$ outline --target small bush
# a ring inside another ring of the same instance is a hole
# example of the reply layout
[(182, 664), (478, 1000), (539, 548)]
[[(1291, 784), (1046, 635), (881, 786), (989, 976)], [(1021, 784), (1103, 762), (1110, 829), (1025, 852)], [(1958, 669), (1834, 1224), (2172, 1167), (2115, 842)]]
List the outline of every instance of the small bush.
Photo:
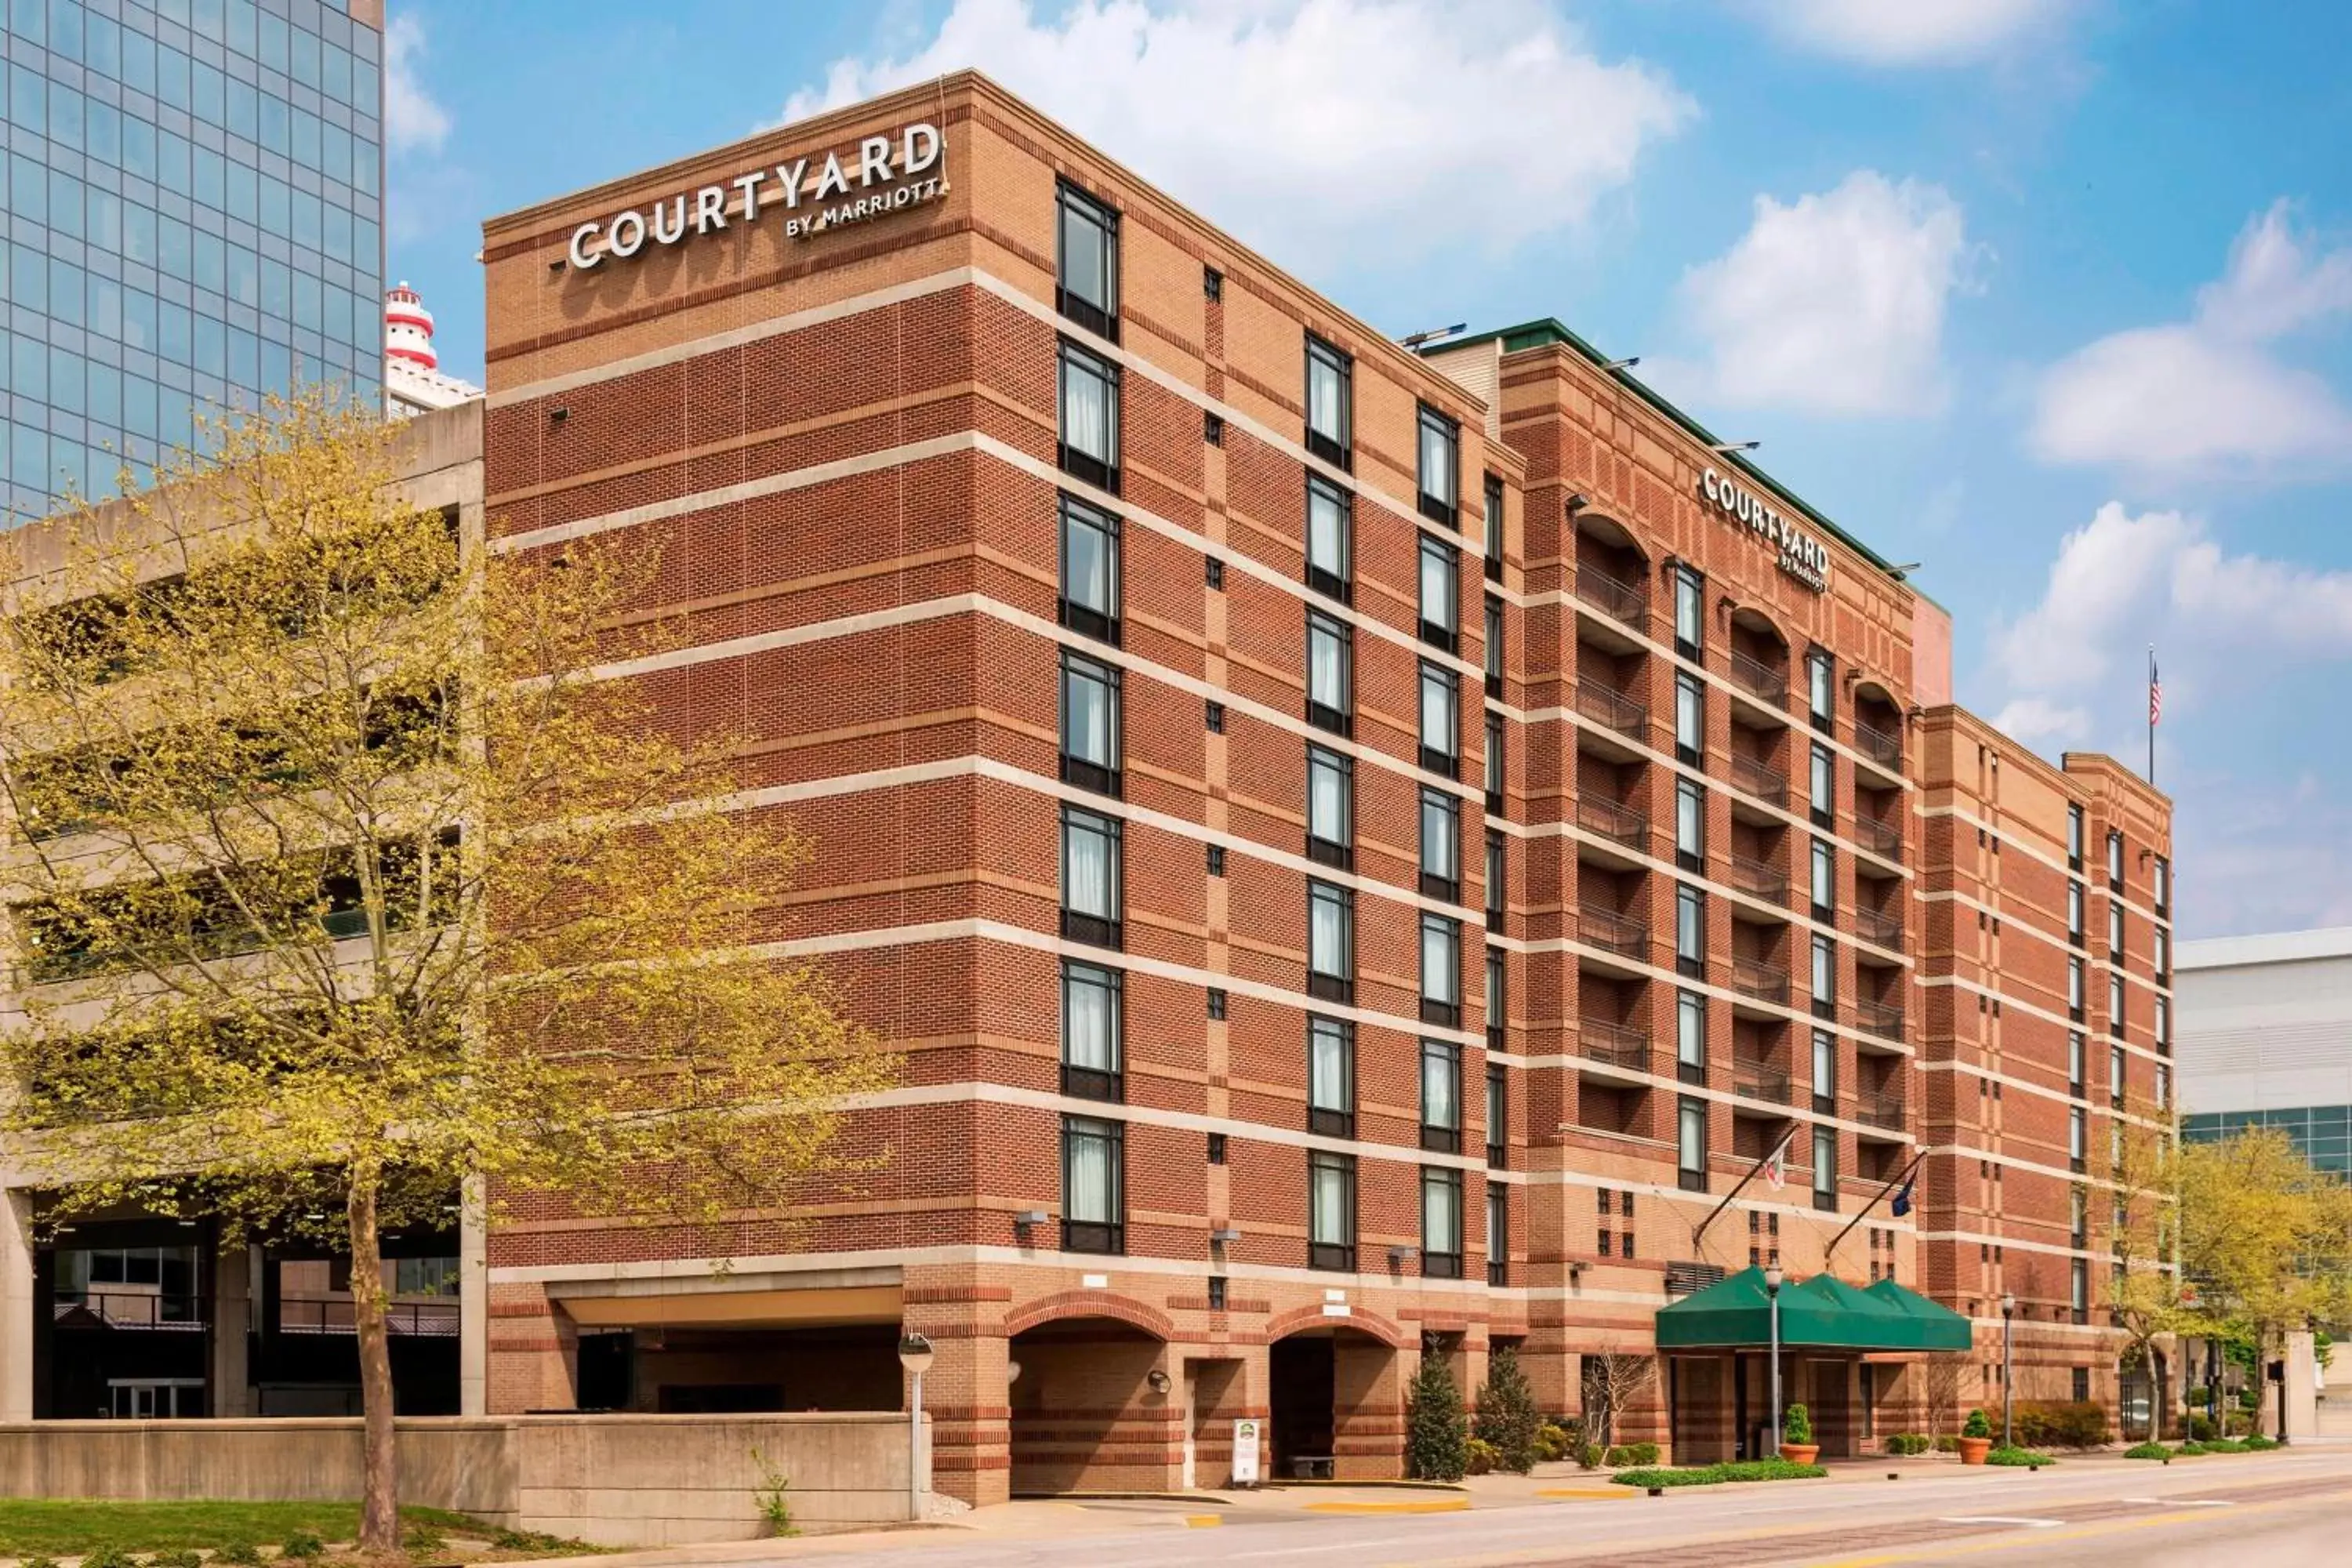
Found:
[(1960, 1436), (1972, 1439), (1991, 1437), (1992, 1431), (1989, 1418), (1980, 1407), (1969, 1412)]
[(1994, 1447), (1987, 1452), (1986, 1460), (1987, 1465), (2020, 1468), (2048, 1466), (2057, 1462), (2051, 1456), (2020, 1446)]
[(1954, 1434), (1937, 1434), (1932, 1440), (1932, 1447), (1935, 1451), (1942, 1453), (1957, 1452), (1958, 1439)]
[(149, 1568), (203, 1568), (203, 1558), (193, 1549), (182, 1548), (156, 1552), (149, 1556)]
[(1891, 1455), (1905, 1457), (1917, 1456), (1928, 1452), (1931, 1447), (1931, 1440), (1926, 1434), (1900, 1434), (1888, 1436), (1885, 1441), (1885, 1451)]
[(2187, 1416), (2187, 1435), (2190, 1440), (2201, 1442), (2216, 1436), (2213, 1421), (2209, 1415), (2192, 1413)]
[(1580, 1468), (1588, 1470), (1598, 1469), (1603, 1462), (1604, 1450), (1599, 1444), (1586, 1442), (1578, 1451), (1578, 1462)]
[(1825, 1477), (1828, 1470), (1820, 1465), (1801, 1465), (1774, 1458), (1765, 1460), (1715, 1464), (1703, 1467), (1634, 1468), (1620, 1471), (1612, 1479), (1618, 1484), (1639, 1488), (1705, 1486), (1734, 1482), (1766, 1481)]
[(1474, 1436), (1465, 1445), (1466, 1459), (1465, 1473), (1471, 1475), (1485, 1475), (1496, 1468), (1500, 1453), (1494, 1445)]
[(1406, 1446), (1407, 1475), (1412, 1479), (1449, 1481), (1460, 1479), (1467, 1469), (1469, 1425), (1460, 1394), (1442, 1355), (1423, 1355), (1409, 1388)]
[(2281, 1446), (2277, 1439), (2257, 1434), (2240, 1440), (2242, 1450), (2250, 1452), (2274, 1450)]
[(2200, 1445), (2200, 1451), (2208, 1454), (2235, 1454), (2248, 1451), (2247, 1439), (2229, 1438), (2213, 1438)]
[(2013, 1424), (2017, 1439), (2021, 1446), (2039, 1447), (2054, 1447), (2084, 1450), (2105, 1446), (2110, 1436), (2105, 1409), (2095, 1402), (2021, 1402), (2013, 1407)]
[(304, 1531), (297, 1531), (288, 1537), (280, 1549), (280, 1557), (286, 1560), (305, 1561), (318, 1558), (324, 1554), (324, 1544), (317, 1535)]
[(93, 1546), (82, 1554), (83, 1568), (139, 1568), (136, 1559), (121, 1548), (110, 1543), (100, 1543)]
[(2204, 1454), (2207, 1450), (2205, 1442), (2193, 1438), (2180, 1444), (2175, 1451), (2178, 1456), (2193, 1457)]
[[(212, 1559), (213, 1563), (236, 1568), (257, 1568), (262, 1560), (258, 1549), (252, 1542), (236, 1540), (215, 1550)], [(22, 1564), (19, 1568), (31, 1568), (31, 1564)]]
[(1547, 1422), (1538, 1427), (1533, 1443), (1533, 1452), (1538, 1462), (1554, 1462), (1568, 1456), (1570, 1444), (1569, 1435), (1565, 1428), (1556, 1423)]
[(60, 1568), (56, 1559), (47, 1555), (37, 1555), (20, 1559), (18, 1568)]
[(1787, 1406), (1783, 1417), (1782, 1441), (1790, 1445), (1801, 1446), (1813, 1444), (1814, 1438), (1808, 1406), (1802, 1403), (1795, 1403)]
[(1653, 1441), (1612, 1446), (1607, 1449), (1601, 1464), (1609, 1468), (1655, 1466), (1659, 1458), (1659, 1446)]
[(490, 1542), (493, 1548), (501, 1551), (541, 1553), (583, 1554), (593, 1550), (582, 1542), (547, 1533), (500, 1529), (494, 1532)]
[(408, 1526), (403, 1536), (403, 1550), (412, 1557), (439, 1555), (447, 1550), (447, 1539), (438, 1528), (426, 1523), (415, 1523)]
[(2163, 1460), (2171, 1457), (2171, 1450), (2162, 1444), (2156, 1442), (2143, 1442), (2123, 1451), (2122, 1457), (2128, 1459)]

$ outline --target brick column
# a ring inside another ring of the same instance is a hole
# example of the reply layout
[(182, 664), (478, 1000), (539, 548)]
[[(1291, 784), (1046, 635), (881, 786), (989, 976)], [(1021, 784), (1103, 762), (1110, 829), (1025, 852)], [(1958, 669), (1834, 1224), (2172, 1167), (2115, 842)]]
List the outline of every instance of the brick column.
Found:
[(1009, 1500), (1011, 1456), (1008, 1392), (1008, 1342), (1002, 1331), (1002, 1315), (1011, 1292), (1003, 1286), (908, 1285), (903, 1294), (903, 1331), (924, 1334), (934, 1344), (935, 1360), (925, 1380), (924, 1403), (929, 1419), (929, 1438), (932, 1490), (979, 1507)]
[(34, 1290), (35, 1265), (30, 1194), (21, 1189), (0, 1189), (0, 1421), (28, 1422), (33, 1416), (35, 1349)]
[(485, 1413), (509, 1415), (532, 1410), (569, 1410), (576, 1407), (576, 1331), (568, 1315), (556, 1307), (540, 1285), (493, 1285), (487, 1306)]

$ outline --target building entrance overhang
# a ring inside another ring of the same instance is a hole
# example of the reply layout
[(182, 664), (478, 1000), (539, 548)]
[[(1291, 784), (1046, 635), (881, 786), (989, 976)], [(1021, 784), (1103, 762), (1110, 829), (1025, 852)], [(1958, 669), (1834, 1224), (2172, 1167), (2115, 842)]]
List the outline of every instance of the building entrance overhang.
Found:
[[(1887, 1280), (1864, 1290), (1825, 1274), (1783, 1287), (1780, 1294), (1778, 1339), (1783, 1349), (1862, 1352), (1967, 1350), (1973, 1341), (1968, 1321)], [(1656, 1342), (1661, 1351), (1768, 1348), (1773, 1340), (1772, 1301), (1762, 1268), (1750, 1267), (1657, 1312)]]

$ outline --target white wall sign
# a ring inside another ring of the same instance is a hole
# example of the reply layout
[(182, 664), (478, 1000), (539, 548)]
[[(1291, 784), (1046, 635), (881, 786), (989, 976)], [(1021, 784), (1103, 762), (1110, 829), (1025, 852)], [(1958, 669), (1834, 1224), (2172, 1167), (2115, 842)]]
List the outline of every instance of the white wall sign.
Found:
[(1799, 529), (1788, 515), (1711, 467), (1704, 470), (1698, 485), (1703, 500), (1778, 548), (1780, 569), (1816, 593), (1825, 589), (1831, 561), (1825, 545)]
[(1232, 1453), (1232, 1482), (1237, 1486), (1255, 1486), (1259, 1481), (1260, 1450), (1264, 1425), (1256, 1419), (1242, 1418), (1234, 1420)]
[(944, 144), (935, 125), (917, 121), (892, 136), (866, 136), (847, 165), (837, 153), (829, 152), (812, 174), (810, 157), (751, 170), (728, 180), (578, 226), (571, 237), (567, 259), (575, 271), (636, 256), (648, 245), (671, 246), (688, 237), (757, 223), (763, 206), (782, 205), (786, 237), (801, 239), (936, 199), (949, 188), (942, 174)]

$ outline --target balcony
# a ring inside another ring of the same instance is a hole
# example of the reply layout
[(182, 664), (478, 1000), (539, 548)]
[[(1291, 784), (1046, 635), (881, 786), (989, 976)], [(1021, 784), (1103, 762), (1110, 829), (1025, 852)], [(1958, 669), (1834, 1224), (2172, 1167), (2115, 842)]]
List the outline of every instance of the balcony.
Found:
[(1791, 1103), (1790, 1079), (1788, 1073), (1759, 1062), (1735, 1060), (1732, 1079), (1732, 1091), (1744, 1099), (1785, 1106)]
[(1757, 1001), (1785, 1005), (1790, 995), (1790, 976), (1785, 968), (1750, 958), (1735, 957), (1732, 963), (1731, 986), (1738, 994)]
[(1900, 949), (1906, 930), (1900, 914), (1886, 914), (1858, 907), (1851, 911), (1851, 921), (1854, 933), (1865, 942), (1888, 949)]
[(1899, 734), (1892, 734), (1856, 720), (1853, 732), (1856, 750), (1867, 759), (1886, 768), (1899, 773), (1903, 759), (1902, 743)]
[(1579, 679), (1575, 694), (1575, 710), (1582, 718), (1638, 744), (1647, 744), (1649, 721), (1647, 707), (1625, 693), (1595, 680)]
[(1854, 827), (1854, 839), (1864, 849), (1887, 860), (1900, 862), (1902, 858), (1903, 836), (1899, 826), (1864, 816), (1856, 815)]
[(1788, 692), (1786, 669), (1777, 669), (1735, 648), (1730, 652), (1728, 672), (1734, 687), (1769, 707), (1784, 714)]
[(1600, 906), (1585, 905), (1580, 908), (1580, 935), (1585, 945), (1635, 962), (1646, 962), (1649, 950), (1649, 931), (1646, 924)]
[(1628, 1026), (1585, 1019), (1578, 1024), (1579, 1054), (1587, 1063), (1624, 1073), (1648, 1074), (1653, 1049), (1644, 1033)]
[(1905, 1014), (1901, 1007), (1866, 1001), (1856, 1001), (1855, 1016), (1858, 1026), (1864, 1030), (1885, 1038), (1900, 1041), (1905, 1034)]
[(1601, 797), (1580, 796), (1575, 808), (1575, 822), (1580, 828), (1637, 851), (1646, 849), (1649, 827), (1646, 816), (1622, 804)]
[(1789, 877), (1784, 868), (1738, 855), (1729, 856), (1727, 879), (1732, 887), (1771, 903), (1785, 905), (1789, 890)]
[(1643, 589), (1591, 566), (1580, 564), (1575, 572), (1574, 593), (1581, 602), (1638, 630), (1645, 629), (1648, 599)]
[(1728, 776), (1736, 791), (1781, 810), (1786, 810), (1788, 804), (1788, 782), (1784, 774), (1754, 759), (1735, 752), (1730, 757)]
[(1896, 1092), (1864, 1090), (1857, 1092), (1854, 1119), (1866, 1125), (1901, 1133), (1906, 1128), (1906, 1105), (1903, 1097)]
[(61, 1288), (53, 1292), (52, 1321), (67, 1327), (184, 1331), (200, 1334), (206, 1331), (208, 1299), (201, 1295), (134, 1290), (79, 1289)]

